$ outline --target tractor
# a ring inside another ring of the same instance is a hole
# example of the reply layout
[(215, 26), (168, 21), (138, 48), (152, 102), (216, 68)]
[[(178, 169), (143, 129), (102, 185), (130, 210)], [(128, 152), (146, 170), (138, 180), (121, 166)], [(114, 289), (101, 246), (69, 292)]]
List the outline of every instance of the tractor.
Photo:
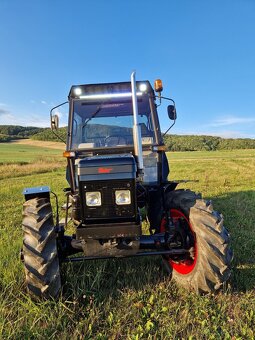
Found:
[[(21, 254), (25, 269), (26, 285), (30, 294), (39, 298), (57, 298), (61, 291), (61, 265), (66, 262), (146, 256), (161, 256), (170, 277), (185, 288), (200, 293), (216, 292), (223, 287), (229, 278), (231, 271), (230, 266), (233, 255), (229, 242), (229, 233), (223, 225), (223, 216), (214, 210), (211, 201), (203, 200), (200, 194), (184, 189), (176, 189), (180, 181), (168, 180), (169, 167), (157, 112), (157, 108), (163, 100), (170, 100), (171, 104), (167, 107), (168, 115), (173, 125), (177, 117), (174, 100), (161, 95), (163, 89), (162, 80), (156, 79), (153, 89), (149, 81), (136, 81), (136, 76), (134, 71), (129, 82), (76, 85), (71, 87), (67, 102), (60, 104), (51, 110), (51, 127), (54, 134), (58, 135), (59, 119), (54, 110), (65, 104), (69, 104), (69, 114), (66, 141), (66, 149), (63, 154), (67, 161), (66, 176), (68, 187), (63, 189), (66, 201), (64, 205), (65, 217), (60, 220), (59, 213), (58, 199), (48, 186), (35, 187), (24, 189), (23, 220), (22, 225), (24, 236)], [(73, 224), (76, 232), (72, 235), (64, 234), (68, 224)], [(53, 214), (51, 199), (56, 200), (56, 207)], [(147, 232), (143, 234), (142, 229), (143, 224), (147, 224)]]

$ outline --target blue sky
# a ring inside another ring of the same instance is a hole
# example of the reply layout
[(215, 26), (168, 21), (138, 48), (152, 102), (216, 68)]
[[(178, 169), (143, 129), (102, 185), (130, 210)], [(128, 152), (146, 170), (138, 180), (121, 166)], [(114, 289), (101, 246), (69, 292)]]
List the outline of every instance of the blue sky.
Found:
[[(131, 71), (136, 70), (138, 80), (149, 80), (153, 83), (156, 78), (161, 78), (164, 85), (163, 95), (173, 97), (177, 103), (178, 120), (171, 132), (177, 134), (205, 134), (229, 137), (248, 137), (255, 138), (255, 0), (165, 0), (161, 1), (143, 0), (122, 1), (118, 0), (78, 0), (74, 1), (56, 0), (0, 0), (0, 124), (13, 124), (39, 126), (49, 126), (49, 111), (51, 107), (66, 100), (70, 86), (74, 84), (123, 81), (129, 80)], [(166, 105), (161, 105), (159, 112), (163, 132), (169, 125), (166, 112)], [(66, 119), (66, 111), (60, 111), (62, 125)]]

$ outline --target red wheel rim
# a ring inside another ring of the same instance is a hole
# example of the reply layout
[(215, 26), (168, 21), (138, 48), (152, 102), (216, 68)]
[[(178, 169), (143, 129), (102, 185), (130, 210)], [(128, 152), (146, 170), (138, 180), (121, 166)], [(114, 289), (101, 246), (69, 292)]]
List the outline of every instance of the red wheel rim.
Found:
[[(197, 258), (197, 245), (195, 240), (194, 251), (194, 258), (185, 259), (179, 262), (176, 262), (169, 258), (168, 259), (169, 265), (177, 272), (183, 275), (191, 273), (194, 268), (196, 264)], [(170, 212), (172, 218), (174, 223), (179, 219), (185, 219), (186, 222), (194, 236), (194, 240), (195, 239), (195, 235), (191, 225), (189, 221), (185, 215), (179, 210), (175, 209), (171, 209)], [(161, 232), (165, 232), (166, 219), (164, 217), (161, 222), (160, 231)]]

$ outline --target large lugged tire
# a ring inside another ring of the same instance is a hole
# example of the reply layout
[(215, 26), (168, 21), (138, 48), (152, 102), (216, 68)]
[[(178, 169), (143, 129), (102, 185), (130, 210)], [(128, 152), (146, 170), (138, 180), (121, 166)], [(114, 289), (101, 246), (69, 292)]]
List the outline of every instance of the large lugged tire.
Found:
[(24, 230), (23, 251), (23, 256), (25, 268), (26, 282), (29, 291), (33, 296), (46, 298), (55, 297), (59, 294), (61, 287), (60, 272), (57, 248), (56, 239), (56, 233), (54, 229), (52, 210), (49, 198), (34, 198), (25, 202), (23, 206), (23, 216), (22, 229)]
[[(214, 292), (221, 288), (230, 276), (230, 264), (232, 260), (233, 254), (229, 244), (229, 236), (228, 232), (223, 225), (223, 220), (222, 215), (213, 210), (211, 202), (201, 199), (201, 195), (188, 190), (176, 190), (167, 194), (166, 201), (166, 207), (170, 210), (174, 223), (178, 222), (177, 225), (181, 225), (190, 233), (193, 244), (191, 255), (180, 260), (167, 257), (163, 258), (164, 263), (172, 277), (176, 282), (188, 289), (194, 290), (198, 293), (203, 293)], [(161, 231), (164, 231), (165, 220), (163, 219), (161, 225)]]

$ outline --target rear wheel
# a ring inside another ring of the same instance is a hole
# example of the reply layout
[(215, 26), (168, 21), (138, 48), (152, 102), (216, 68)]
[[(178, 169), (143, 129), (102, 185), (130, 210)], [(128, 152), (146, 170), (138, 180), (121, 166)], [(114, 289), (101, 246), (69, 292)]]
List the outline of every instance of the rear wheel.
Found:
[[(166, 206), (170, 213), (177, 231), (176, 235), (177, 239), (182, 243), (182, 247), (190, 250), (188, 255), (181, 258), (171, 258), (167, 256), (162, 257), (168, 271), (176, 282), (189, 289), (194, 290), (199, 293), (214, 292), (221, 288), (228, 279), (230, 275), (230, 264), (233, 256), (232, 251), (229, 246), (229, 235), (223, 224), (223, 219), (221, 215), (213, 210), (212, 204), (208, 201), (202, 200), (200, 196), (189, 190), (176, 190), (167, 194), (166, 201)], [(161, 232), (165, 232), (166, 221), (163, 217), (161, 224)]]
[(51, 297), (55, 297), (59, 294), (61, 287), (60, 273), (56, 239), (56, 234), (54, 227), (51, 204), (49, 198), (34, 198), (25, 202), (23, 206), (23, 218), (22, 227), (24, 232), (23, 249), (23, 256), (25, 268), (26, 282), (28, 290), (34, 296), (47, 298)]

